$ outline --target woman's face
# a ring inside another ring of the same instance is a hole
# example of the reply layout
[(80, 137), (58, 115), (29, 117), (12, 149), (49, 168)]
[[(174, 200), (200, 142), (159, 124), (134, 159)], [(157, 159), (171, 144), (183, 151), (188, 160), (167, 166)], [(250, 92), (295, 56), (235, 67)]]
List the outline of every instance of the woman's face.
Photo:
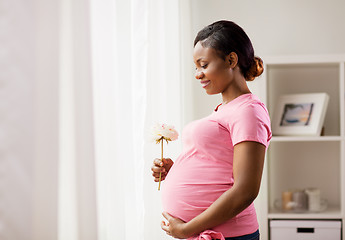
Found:
[(233, 76), (233, 72), (230, 66), (229, 57), (226, 57), (224, 61), (217, 53), (215, 49), (211, 48), (204, 48), (199, 41), (195, 46), (193, 55), (194, 61), (196, 67), (196, 71), (195, 76), (197, 80), (200, 80), (201, 86), (206, 90), (207, 94), (216, 94), (225, 92), (230, 86), (232, 82)]

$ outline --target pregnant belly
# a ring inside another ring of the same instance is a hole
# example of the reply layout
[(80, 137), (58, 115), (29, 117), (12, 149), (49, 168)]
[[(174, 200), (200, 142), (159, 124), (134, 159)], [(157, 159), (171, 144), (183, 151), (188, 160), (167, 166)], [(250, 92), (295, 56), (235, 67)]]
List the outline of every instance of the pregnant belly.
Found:
[(186, 184), (180, 181), (175, 181), (175, 182), (167, 180), (164, 184), (162, 192), (162, 202), (164, 210), (173, 216), (179, 218), (184, 221), (187, 222), (204, 211), (230, 187), (229, 185), (220, 185), (198, 184)]

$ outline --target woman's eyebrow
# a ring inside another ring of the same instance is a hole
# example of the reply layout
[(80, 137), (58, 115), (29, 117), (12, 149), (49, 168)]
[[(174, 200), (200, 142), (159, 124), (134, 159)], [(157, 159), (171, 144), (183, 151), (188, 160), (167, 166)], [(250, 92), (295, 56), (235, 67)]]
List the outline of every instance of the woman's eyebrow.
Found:
[(205, 59), (202, 57), (201, 57), (195, 61), (195, 63), (199, 63), (201, 61)]

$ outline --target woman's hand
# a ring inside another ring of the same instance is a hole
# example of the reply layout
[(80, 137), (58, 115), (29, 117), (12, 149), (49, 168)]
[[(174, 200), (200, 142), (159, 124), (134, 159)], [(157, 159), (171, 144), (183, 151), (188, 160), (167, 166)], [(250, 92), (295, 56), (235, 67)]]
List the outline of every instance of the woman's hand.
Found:
[(163, 181), (166, 177), (169, 171), (173, 164), (173, 161), (169, 158), (163, 158), (163, 161), (161, 161), (161, 159), (156, 158), (155, 160), (154, 158), (152, 169), (151, 167), (153, 178), (154, 176), (154, 181), (157, 182), (159, 181), (159, 176), (161, 171), (161, 180)]
[(181, 239), (185, 239), (189, 237), (185, 232), (186, 223), (181, 220), (177, 218), (172, 217), (171, 215), (166, 212), (161, 213), (168, 222), (162, 221), (161, 226), (162, 229), (169, 235), (175, 238)]

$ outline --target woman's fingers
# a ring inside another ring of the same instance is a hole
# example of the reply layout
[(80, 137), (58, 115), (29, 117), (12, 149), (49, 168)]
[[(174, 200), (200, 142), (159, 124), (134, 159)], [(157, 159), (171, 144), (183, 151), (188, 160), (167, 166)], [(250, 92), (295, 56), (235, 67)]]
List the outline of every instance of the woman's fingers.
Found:
[(160, 167), (156, 167), (154, 165), (151, 169), (152, 171), (152, 175), (155, 177), (159, 177), (160, 173), (165, 174), (166, 174), (166, 172), (165, 168)]
[(162, 221), (161, 224), (162, 231), (163, 230), (169, 235), (170, 235), (169, 224), (170, 223), (165, 223), (165, 221)]
[(162, 213), (163, 217), (167, 220), (167, 223), (164, 221), (161, 222), (161, 228), (169, 235), (171, 235), (170, 228), (170, 221), (172, 218), (173, 217), (166, 212), (164, 212)]
[(172, 160), (168, 158), (168, 159), (163, 158), (163, 161), (160, 160), (162, 159), (155, 158), (153, 162), (153, 166), (151, 167), (152, 173), (153, 178), (154, 176), (154, 181), (157, 182), (159, 182), (159, 178), (161, 174), (161, 180), (164, 180), (167, 175), (167, 173), (171, 167), (172, 164), (168, 162)]
[[(156, 173), (151, 175), (155, 176), (154, 177), (154, 181), (157, 182), (159, 181), (159, 172), (157, 175)], [(167, 174), (166, 173), (162, 173), (161, 176), (161, 180), (164, 180), (165, 179)]]
[(154, 165), (157, 166), (162, 167), (164, 164), (164, 158), (162, 162), (161, 159), (155, 158), (154, 161)]
[(160, 175), (159, 174), (159, 173), (163, 173), (167, 171), (166, 170), (163, 166), (164, 164), (161, 160), (156, 158), (156, 160), (155, 158), (153, 163), (155, 164), (151, 167), (151, 169), (153, 173), (152, 175), (155, 177)]
[(157, 173), (161, 172), (165, 172), (166, 171), (164, 167), (161, 167), (154, 165), (151, 167), (152, 172)]
[(169, 223), (173, 218), (170, 214), (166, 212), (162, 212), (163, 217), (164, 217)]

